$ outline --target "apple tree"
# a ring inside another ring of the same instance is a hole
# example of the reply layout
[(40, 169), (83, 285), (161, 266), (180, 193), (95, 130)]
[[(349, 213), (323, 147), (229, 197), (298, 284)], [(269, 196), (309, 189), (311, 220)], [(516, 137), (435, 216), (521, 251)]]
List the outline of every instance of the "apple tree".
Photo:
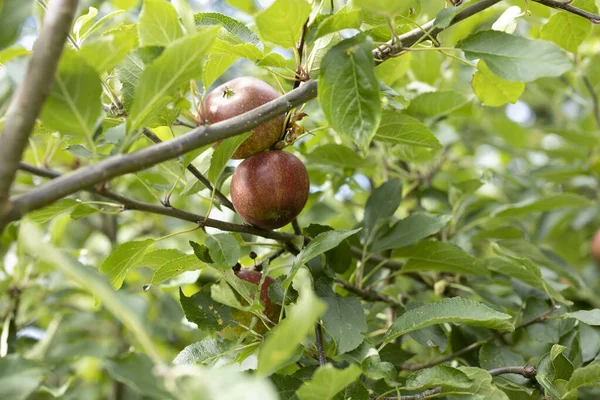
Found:
[(600, 399), (600, 235), (594, 236), (600, 227), (600, 40), (598, 0), (214, 0), (0, 0), (0, 399), (320, 399)]

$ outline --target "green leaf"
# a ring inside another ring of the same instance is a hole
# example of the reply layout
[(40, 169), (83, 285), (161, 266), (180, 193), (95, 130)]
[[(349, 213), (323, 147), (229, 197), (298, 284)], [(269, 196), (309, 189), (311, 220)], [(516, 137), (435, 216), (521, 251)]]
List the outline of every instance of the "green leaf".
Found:
[(434, 21), (434, 27), (443, 29), (448, 27), (460, 9), (459, 7), (448, 6), (438, 12)]
[(285, 318), (272, 329), (259, 349), (257, 373), (260, 376), (267, 376), (273, 373), (286, 364), (295, 353), (299, 345), (303, 343), (307, 335), (314, 330), (315, 324), (326, 309), (325, 303), (316, 297), (311, 288), (310, 276), (306, 270), (301, 270), (294, 281), (296, 283), (295, 287), (299, 292), (299, 298), (295, 305), (290, 309)]
[(359, 298), (352, 296), (343, 297), (337, 294), (327, 285), (323, 283), (318, 283), (316, 290), (318, 295), (327, 305), (327, 310), (322, 318), (324, 328), (337, 344), (337, 351), (339, 355), (355, 349), (363, 342), (364, 338), (362, 333), (368, 331), (368, 327), (362, 306)]
[(378, 141), (395, 144), (401, 144), (428, 148), (439, 149), (443, 147), (439, 141), (429, 128), (416, 119), (404, 114), (392, 111), (385, 111), (382, 116), (382, 120), (376, 133), (374, 139)]
[(526, 85), (522, 82), (513, 82), (502, 79), (492, 72), (487, 66), (483, 60), (480, 60), (477, 65), (479, 70), (474, 74), (471, 83), (474, 93), (484, 105), (496, 107), (510, 102), (514, 104), (522, 94)]
[(206, 59), (203, 66), (202, 73), (202, 82), (206, 90), (231, 66), (238, 58), (236, 56), (227, 54), (210, 54)]
[(209, 248), (207, 246), (198, 244), (198, 243), (191, 241), (189, 241), (189, 243), (192, 248), (194, 252), (194, 255), (201, 261), (205, 263), (211, 264), (214, 262), (211, 257), (210, 254)]
[(371, 39), (366, 36), (358, 36), (342, 41), (329, 50), (323, 59), (320, 67), (318, 85), (318, 98), (326, 118), (332, 128), (337, 132), (353, 139), (364, 155), (380, 123), (382, 111), (379, 90), (379, 84), (375, 75), (372, 52), (373, 44)]
[(156, 284), (161, 283), (181, 274), (183, 272), (201, 269), (205, 266), (194, 254), (192, 254), (173, 259), (164, 264), (157, 269), (153, 275), (151, 283)]
[(45, 223), (51, 220), (58, 215), (59, 215), (76, 206), (79, 202), (73, 199), (68, 198), (66, 199), (62, 199), (47, 206), (41, 209), (32, 212), (27, 214), (26, 218), (36, 223), (40, 224)]
[[(589, 20), (566, 11), (562, 11), (553, 15), (542, 28), (540, 33), (542, 39), (552, 41), (566, 50), (576, 54), (579, 47), (592, 31), (592, 24)], [(598, 13), (598, 9), (593, 0), (575, 0), (569, 4), (592, 13)]]
[(407, 111), (412, 114), (430, 117), (444, 116), (463, 107), (472, 100), (464, 94), (454, 91), (448, 91), (429, 92), (421, 94), (412, 100)]
[(463, 389), (471, 387), (473, 382), (464, 372), (452, 367), (444, 365), (438, 365), (438, 366), (423, 369), (412, 374), (408, 377), (405, 384), (406, 388), (413, 390), (418, 389), (424, 389), (433, 388), (441, 386), (443, 389), (450, 388), (461, 388)]
[(173, 361), (173, 365), (203, 364), (207, 364), (209, 365), (220, 358), (224, 357), (229, 350), (228, 346), (222, 341), (215, 339), (207, 339), (199, 342), (196, 342), (187, 346), (177, 355)]
[(244, 24), (224, 14), (216, 13), (199, 13), (194, 15), (194, 20), (197, 27), (206, 27), (221, 26), (222, 28), (219, 32), (218, 37), (213, 44), (209, 53), (214, 54), (222, 54), (233, 55), (246, 58), (253, 61), (257, 61), (263, 57), (263, 45), (257, 35), (253, 32)]
[(507, 205), (496, 209), (491, 215), (495, 217), (514, 217), (536, 212), (544, 212), (557, 209), (572, 208), (580, 208), (589, 207), (593, 205), (589, 199), (581, 195), (570, 193), (563, 193), (559, 194), (552, 194), (542, 197), (525, 200), (518, 203)]
[(31, 13), (33, 0), (4, 0), (0, 2), (0, 25), (3, 29), (0, 29), (0, 50), (9, 46), (16, 41), (19, 36), (23, 22), (29, 17)]
[(310, 153), (306, 155), (307, 162), (333, 166), (343, 168), (355, 168), (360, 167), (365, 164), (365, 160), (359, 156), (356, 152), (345, 146), (337, 144), (329, 143), (317, 147)]
[(567, 388), (569, 392), (571, 392), (585, 386), (596, 386), (600, 385), (600, 363), (593, 363), (583, 367), (579, 368), (575, 370), (569, 380)]
[(485, 276), (489, 276), (489, 272), (485, 268), (480, 261), (472, 257), (461, 249), (449, 243), (436, 241), (425, 241), (414, 246), (402, 248), (394, 251), (393, 257), (405, 257), (409, 259), (402, 269), (403, 272), (422, 271), (429, 271), (427, 270), (455, 273), (471, 274)]
[(540, 40), (534, 40), (497, 31), (480, 31), (459, 42), (456, 47), (461, 48), (469, 59), (482, 59), (493, 73), (506, 80), (515, 81), (530, 82), (542, 77), (557, 77), (573, 68), (573, 64), (565, 52), (553, 43)]
[(356, 364), (352, 364), (348, 367), (344, 369), (338, 369), (330, 364), (326, 364), (315, 371), (310, 381), (307, 382), (298, 389), (297, 395), (300, 400), (330, 400), (339, 392), (347, 386), (354, 382), (361, 375), (361, 368)]
[[(326, 267), (331, 267), (336, 273), (344, 273), (350, 266), (353, 261), (351, 247), (346, 239), (334, 248), (325, 252)], [(303, 233), (313, 238), (322, 233), (333, 230), (331, 227), (317, 224), (312, 224), (303, 229)]]
[(355, 0), (354, 2), (355, 6), (368, 10), (380, 15), (384, 15), (390, 17), (396, 16), (402, 14), (415, 4), (411, 1), (383, 0)]
[(263, 57), (260, 61), (257, 62), (257, 65), (262, 66), (270, 66), (280, 68), (285, 68), (288, 63), (287, 59), (279, 53), (271, 52)]
[(128, 131), (130, 132), (141, 127), (168, 103), (175, 90), (192, 79), (199, 78), (201, 74), (202, 57), (214, 40), (219, 28), (210, 28), (192, 35), (186, 36), (170, 44), (158, 58), (142, 72), (135, 90), (135, 98), (128, 121)]
[(139, 18), (138, 29), (141, 46), (166, 46), (181, 37), (183, 34), (175, 8), (169, 2), (162, 0), (144, 0), (143, 6)]
[(183, 25), (187, 34), (192, 34), (196, 32), (196, 28), (193, 15), (192, 8), (185, 0), (173, 0), (172, 3), (181, 19)]
[(309, 74), (312, 78), (318, 77), (320, 69), (321, 64), (325, 56), (329, 50), (337, 44), (342, 41), (342, 36), (338, 33), (333, 33), (324, 36), (316, 40), (309, 55), (307, 59), (308, 70)]
[(504, 392), (494, 385), (492, 376), (486, 371), (480, 368), (474, 367), (458, 367), (458, 369), (467, 375), (473, 382), (473, 386), (466, 391), (473, 394), (472, 398), (476, 399), (495, 400), (510, 400), (508, 396)]
[(42, 382), (46, 371), (35, 361), (25, 359), (17, 354), (9, 354), (0, 359), (0, 398), (8, 400), (24, 400), (35, 391)]
[(376, 238), (370, 250), (373, 252), (379, 252), (385, 250), (398, 248), (407, 246), (438, 232), (450, 221), (451, 216), (429, 214), (427, 213), (417, 212), (404, 219), (397, 222), (387, 231), (380, 236)]
[(294, 48), (300, 37), (303, 26), (310, 14), (311, 10), (311, 6), (304, 0), (276, 0), (270, 7), (256, 15), (254, 19), (260, 35), (262, 39), (285, 48)]
[(239, 244), (235, 238), (230, 234), (222, 233), (209, 236), (205, 239), (205, 244), (208, 248), (212, 259), (216, 265), (217, 268), (224, 269), (233, 267), (238, 261), (240, 257), (241, 249)]
[(115, 380), (124, 383), (135, 390), (135, 392), (156, 398), (170, 398), (169, 394), (162, 384), (163, 380), (157, 379), (153, 373), (154, 366), (152, 362), (146, 355), (141, 354), (129, 353), (124, 358), (117, 360), (106, 360), (105, 365), (109, 375)]
[[(386, 84), (392, 88), (397, 83), (410, 71), (413, 58), (411, 53), (406, 53), (401, 57), (391, 58), (380, 64), (375, 68), (375, 72), (378, 79), (382, 80)], [(386, 121), (383, 117), (381, 121)]]
[(320, 22), (314, 37), (316, 39), (326, 35), (332, 33), (345, 29), (355, 28), (359, 28), (362, 22), (362, 14), (360, 10), (356, 9), (348, 9), (346, 5), (333, 15), (327, 17)]
[(138, 42), (137, 34), (135, 31), (135, 25), (127, 25), (111, 31), (99, 38), (94, 40), (86, 41), (80, 50), (80, 53), (88, 64), (94, 68), (99, 74), (110, 71), (121, 62), (130, 51), (137, 46)]
[[(488, 370), (496, 368), (515, 366), (522, 366), (526, 365), (524, 357), (520, 354), (512, 351), (507, 347), (497, 344), (487, 343), (479, 350), (479, 361), (481, 368)], [(518, 384), (522, 385), (526, 384), (527, 379), (520, 375), (516, 374), (505, 374), (503, 377), (511, 380)]]
[(139, 318), (139, 312), (132, 309), (130, 301), (126, 301), (122, 294), (117, 292), (109, 285), (104, 276), (98, 273), (96, 269), (87, 267), (70, 258), (43, 239), (43, 233), (38, 227), (27, 220), (22, 220), (20, 224), (19, 235), (19, 243), (23, 244), (25, 251), (37, 258), (53, 266), (62, 273), (68, 279), (76, 283), (84, 290), (94, 295), (113, 316), (124, 325), (142, 347), (145, 353), (152, 357), (154, 362), (161, 362), (161, 358), (144, 326)]
[(207, 178), (214, 184), (216, 184), (220, 176), (223, 172), (227, 163), (238, 148), (249, 136), (253, 134), (253, 131), (249, 132), (226, 139), (220, 143), (213, 153), (212, 156)]
[(125, 278), (131, 268), (138, 264), (150, 246), (155, 243), (155, 239), (145, 239), (147, 240), (127, 242), (120, 244), (104, 261), (100, 267), (100, 271), (109, 277), (111, 283), (115, 289), (120, 289)]
[(100, 211), (99, 209), (91, 205), (83, 203), (76, 205), (70, 215), (73, 220), (76, 220), (87, 217)]
[(382, 222), (384, 222), (394, 215), (402, 200), (402, 182), (398, 179), (391, 179), (373, 191), (366, 202), (363, 223), (364, 230), (363, 234), (366, 239), (367, 244), (371, 244), (372, 234), (375, 232)]
[[(122, 10), (116, 10), (112, 12), (105, 15), (97, 21), (91, 25), (86, 24), (81, 31), (77, 33), (77, 41), (81, 44), (90, 36), (101, 28), (112, 19), (119, 15), (123, 14), (126, 11)], [(135, 29), (134, 25), (127, 26)], [(90, 7), (90, 11), (91, 9), (94, 7)]]
[(301, 251), (297, 256), (291, 271), (283, 284), (284, 288), (289, 286), (301, 266), (307, 263), (312, 259), (327, 251), (337, 247), (342, 241), (358, 232), (361, 228), (346, 231), (342, 230), (333, 230), (322, 233), (318, 235), (305, 247)]
[(175, 249), (156, 249), (158, 250), (151, 251), (144, 254), (143, 258), (139, 261), (137, 266), (142, 266), (151, 268), (155, 269), (165, 264), (173, 259), (178, 258), (185, 256), (185, 254), (179, 250)]
[(600, 326), (600, 309), (594, 309), (589, 311), (585, 310), (581, 310), (564, 314), (563, 317), (568, 318), (573, 318), (578, 320), (588, 325), (593, 326)]
[(84, 135), (91, 139), (102, 111), (101, 96), (102, 90), (98, 73), (88, 65), (80, 54), (72, 50), (65, 49), (61, 59), (52, 89), (48, 98), (45, 103), (40, 117), (44, 125), (65, 134)]
[(541, 291), (546, 293), (552, 298), (566, 304), (572, 304), (569, 300), (565, 299), (560, 293), (543, 278), (539, 267), (532, 261), (528, 258), (512, 256), (506, 253), (502, 247), (494, 243), (491, 245), (497, 253), (503, 256), (502, 258), (493, 258), (488, 260), (488, 268), (496, 272), (513, 278), (521, 281)]
[(196, 324), (201, 331), (220, 331), (232, 324), (233, 319), (231, 313), (231, 308), (213, 300), (210, 293), (210, 286), (206, 285), (202, 290), (187, 298), (181, 289), (179, 291), (180, 303), (188, 321)]
[(414, 309), (406, 312), (396, 319), (385, 335), (383, 345), (387, 344), (396, 338), (410, 332), (429, 326), (444, 323), (461, 323), (476, 326), (484, 326), (491, 329), (505, 330), (511, 332), (514, 330), (514, 325), (509, 321), (513, 318), (509, 315), (496, 311), (484, 304), (458, 297), (449, 298)]

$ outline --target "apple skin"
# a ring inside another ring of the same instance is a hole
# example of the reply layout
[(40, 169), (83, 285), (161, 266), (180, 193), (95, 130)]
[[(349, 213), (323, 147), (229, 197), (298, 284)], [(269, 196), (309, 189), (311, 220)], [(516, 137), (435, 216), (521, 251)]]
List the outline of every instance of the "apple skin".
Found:
[[(217, 87), (208, 94), (203, 103), (202, 119), (210, 123), (214, 123), (226, 120), (244, 113), (273, 100), (280, 96), (270, 85), (261, 80), (253, 77), (239, 77)], [(267, 149), (280, 139), (285, 118), (285, 113), (254, 128), (254, 133), (240, 145), (233, 155), (232, 159), (244, 159)]]
[[(275, 282), (271, 277), (266, 276), (260, 290), (260, 299), (265, 308), (264, 313), (273, 323), (278, 323), (281, 310), (281, 306), (271, 301), (268, 295), (268, 288)], [(246, 269), (243, 268), (235, 272), (236, 276), (243, 280), (258, 286), (262, 278), (262, 273), (256, 270)], [(236, 325), (227, 327), (220, 332), (221, 336), (227, 339), (235, 340), (247, 330), (243, 326)], [(244, 311), (236, 309), (232, 309), (232, 318), (242, 325), (247, 327), (251, 324), (254, 314)], [(257, 321), (253, 328), (254, 331), (260, 334), (266, 333), (267, 329), (262, 321)]]
[(245, 160), (236, 168), (231, 183), (231, 192), (232, 202), (237, 212), (246, 222), (264, 229), (276, 229), (288, 224), (301, 212), (307, 202), (310, 184), (308, 173), (302, 161), (292, 154), (281, 150), (276, 150), (261, 153)]
[[(267, 275), (260, 289), (260, 299), (265, 307), (264, 313), (273, 323), (278, 321), (281, 308), (278, 304), (272, 302), (268, 295), (268, 288), (276, 281)], [(263, 276), (261, 272), (255, 270), (243, 268), (236, 272), (236, 275), (243, 280), (258, 285), (260, 282)]]
[(598, 230), (594, 235), (594, 236), (591, 243), (591, 253), (593, 258), (596, 262), (596, 263), (600, 265), (600, 230)]

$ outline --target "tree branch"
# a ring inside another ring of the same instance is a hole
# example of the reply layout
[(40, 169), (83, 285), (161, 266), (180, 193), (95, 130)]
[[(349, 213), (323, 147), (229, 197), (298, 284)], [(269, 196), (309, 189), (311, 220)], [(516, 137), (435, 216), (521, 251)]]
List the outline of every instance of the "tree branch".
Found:
[[(12, 184), (21, 159), (28, 143), (28, 139), (34, 127), (37, 118), (47, 97), (50, 93), (61, 54), (78, 5), (78, 0), (54, 0), (46, 13), (43, 21), (43, 25), (37, 39), (34, 44), (32, 54), (28, 65), (26, 74), (11, 103), (6, 114), (6, 122), (1, 136), (2, 144), (0, 148), (0, 204), (2, 207), (9, 197), (9, 191)], [(0, 232), (4, 224), (0, 220)]]
[(391, 297), (384, 295), (378, 293), (368, 289), (362, 289), (355, 286), (341, 278), (336, 278), (335, 282), (341, 286), (349, 292), (354, 294), (366, 301), (375, 302), (384, 302), (389, 304), (393, 307), (397, 307), (402, 305), (401, 302), (396, 300)]
[(324, 366), (327, 362), (327, 360), (325, 352), (323, 338), (323, 334), (321, 326), (319, 322), (317, 322), (315, 326), (315, 335), (319, 361), (320, 366)]
[(600, 16), (575, 7), (570, 4), (569, 5), (570, 1), (558, 0), (531, 0), (533, 1), (546, 6), (557, 9), (561, 9), (587, 19), (595, 24), (600, 24)]
[[(190, 163), (187, 168), (200, 182), (212, 192), (214, 190), (215, 195), (221, 204), (226, 207), (235, 212), (234, 206), (231, 202), (223, 193), (218, 190), (213, 189), (213, 187), (211, 183), (195, 166)], [(149, 129), (143, 128), (142, 133), (149, 139), (156, 144), (163, 143), (161, 139)]]
[[(3, 217), (0, 221), (0, 232), (7, 223), (20, 218), (28, 212), (42, 207), (79, 190), (122, 175), (139, 171), (181, 155), (197, 148), (247, 132), (260, 124), (288, 111), (297, 106), (303, 104), (317, 96), (317, 80), (310, 80), (283, 96), (239, 116), (211, 125), (198, 127), (175, 139), (146, 148), (130, 154), (118, 155), (62, 176), (12, 200), (5, 208)], [(474, 14), (492, 6), (501, 0), (483, 0), (458, 12), (450, 25), (457, 23)], [(404, 47), (411, 46), (427, 33), (419, 28), (397, 37)], [(377, 48), (372, 52), (377, 58), (389, 58), (393, 48)], [(433, 20), (425, 25), (432, 28)], [(434, 29), (435, 34), (443, 29)]]
[(526, 378), (534, 378), (537, 372), (535, 368), (529, 364), (525, 366), (512, 366), (504, 367), (493, 369), (488, 371), (492, 376), (496, 376), (504, 374), (508, 374), (512, 373), (521, 375)]
[[(399, 51), (401, 47), (410, 47), (425, 36), (435, 37), (446, 28), (434, 28), (435, 20), (431, 20), (420, 27), (398, 36), (397, 39), (393, 39), (378, 47), (373, 52), (374, 58), (380, 62), (392, 57)], [(465, 8), (456, 15), (452, 20), (449, 26), (453, 25), (500, 2), (502, 0), (483, 0)]]
[[(537, 372), (534, 366), (527, 365), (525, 366), (515, 366), (503, 367), (490, 370), (487, 371), (490, 375), (495, 376), (512, 373), (521, 375), (526, 378), (534, 378)], [(431, 389), (418, 394), (401, 396), (399, 397), (381, 397), (371, 396), (371, 398), (375, 398), (381, 400), (419, 400), (427, 398), (441, 393), (441, 387)]]
[(489, 340), (483, 340), (481, 341), (475, 342), (468, 346), (455, 352), (443, 357), (423, 363), (413, 364), (400, 364), (396, 365), (396, 369), (401, 370), (411, 371), (415, 371), (435, 366), (451, 360), (471, 351), (476, 349), (484, 345)]
[[(106, 189), (102, 186), (97, 185), (85, 188), (85, 190), (99, 195), (105, 198), (113, 200), (123, 205), (123, 211), (132, 210), (143, 211), (155, 214), (167, 216), (198, 224), (204, 227), (210, 227), (225, 231), (232, 232), (246, 233), (270, 239), (286, 242), (291, 241), (295, 236), (288, 233), (266, 230), (249, 225), (242, 225), (206, 218), (204, 216), (176, 208), (153, 204), (135, 200)], [(24, 171), (40, 176), (52, 179), (59, 179), (62, 175), (58, 172), (52, 170), (39, 168), (25, 163), (20, 163), (19, 168)]]
[(594, 116), (597, 125), (600, 130), (600, 107), (597, 95), (592, 84), (587, 76), (583, 74), (582, 79), (584, 84), (590, 95), (592, 102), (592, 112)]

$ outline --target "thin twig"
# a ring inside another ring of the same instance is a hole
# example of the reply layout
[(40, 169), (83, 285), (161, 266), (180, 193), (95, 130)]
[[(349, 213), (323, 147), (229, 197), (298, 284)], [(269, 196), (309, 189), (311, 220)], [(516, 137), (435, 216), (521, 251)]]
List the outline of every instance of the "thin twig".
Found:
[[(527, 378), (534, 378), (537, 373), (536, 368), (530, 365), (526, 365), (524, 366), (515, 366), (503, 367), (490, 370), (487, 371), (490, 375), (495, 376), (514, 373), (515, 374), (519, 374)], [(385, 400), (418, 400), (427, 398), (441, 393), (441, 387), (431, 389), (418, 394), (408, 395), (397, 397), (388, 397), (390, 396), (379, 397), (375, 395), (370, 396), (372, 399)]]
[(295, 89), (299, 87), (302, 81), (301, 77), (305, 77), (305, 73), (302, 66), (302, 59), (307, 30), (307, 25), (310, 19), (307, 19), (304, 24), (302, 28), (301, 35), (299, 42), (297, 43), (296, 50), (298, 54), (298, 64), (296, 68), (296, 76), (294, 84), (292, 89)]
[[(191, 172), (198, 180), (212, 192), (214, 190), (215, 196), (219, 201), (222, 205), (230, 209), (235, 212), (234, 206), (228, 198), (221, 192), (217, 189), (214, 189), (210, 181), (193, 165), (191, 163), (187, 165), (187, 170)], [(149, 139), (156, 144), (164, 142), (160, 138), (149, 129), (143, 127), (142, 131), (145, 136)]]
[[(2, 134), (2, 146), (0, 146), (0, 207), (9, 199), (9, 191), (14, 180), (18, 165), (28, 144), (28, 139), (34, 127), (38, 116), (46, 99), (50, 93), (59, 62), (78, 4), (78, 0), (57, 0), (52, 2), (51, 6), (46, 13), (41, 30), (34, 44), (32, 53), (25, 76), (14, 97), (6, 113), (6, 121)], [(0, 232), (6, 222), (0, 220)]]
[[(100, 185), (85, 188), (85, 190), (115, 201), (123, 205), (123, 211), (131, 210), (142, 211), (171, 217), (197, 224), (203, 227), (210, 227), (225, 231), (253, 234), (254, 235), (288, 243), (296, 237), (292, 234), (281, 232), (266, 230), (249, 225), (245, 225), (235, 224), (208, 218), (202, 215), (191, 213), (187, 211), (171, 207), (166, 207), (132, 199), (109, 190)], [(59, 178), (61, 174), (52, 170), (39, 168), (25, 163), (20, 163), (19, 168), (24, 171), (40, 176), (55, 179)]]
[(396, 365), (396, 369), (401, 370), (411, 371), (415, 371), (435, 366), (454, 359), (460, 356), (478, 348), (482, 346), (488, 342), (488, 340), (481, 341), (475, 342), (468, 346), (464, 348), (450, 354), (446, 356), (428, 362), (415, 364), (400, 364)]
[(323, 335), (321, 326), (319, 322), (317, 322), (315, 326), (315, 331), (316, 343), (318, 354), (319, 362), (320, 366), (324, 366), (327, 362), (327, 360), (324, 347), (323, 339)]
[(335, 282), (340, 285), (349, 292), (354, 294), (366, 301), (375, 302), (384, 302), (389, 304), (394, 307), (402, 306), (401, 302), (391, 297), (386, 295), (380, 294), (369, 289), (362, 289), (340, 278), (335, 278)]
[(298, 218), (294, 218), (292, 222), (292, 226), (295, 234), (298, 235), (303, 235), (303, 233), (302, 228), (301, 228), (297, 219)]
[(558, 0), (531, 0), (533, 1), (552, 8), (559, 9), (563, 10), (587, 19), (595, 24), (600, 24), (600, 16), (575, 7), (570, 4), (570, 1)]
[(512, 373), (521, 375), (526, 378), (534, 378), (537, 372), (535, 368), (529, 364), (525, 366), (512, 366), (497, 368), (488, 371), (492, 376), (496, 376), (504, 374), (508, 374)]
[(552, 306), (551, 308), (538, 316), (515, 327), (515, 329), (520, 329), (531, 325), (537, 323), (545, 321), (550, 314), (557, 310), (557, 306)]
[(589, 79), (585, 74), (582, 77), (584, 84), (590, 95), (592, 102), (592, 111), (598, 127), (600, 130), (600, 107), (598, 97), (594, 88)]
[(257, 264), (255, 265), (254, 269), (258, 271), (262, 271), (265, 264), (267, 263), (269, 264), (274, 260), (284, 254), (287, 250), (286, 248), (281, 248), (272, 254), (268, 256), (268, 257)]

